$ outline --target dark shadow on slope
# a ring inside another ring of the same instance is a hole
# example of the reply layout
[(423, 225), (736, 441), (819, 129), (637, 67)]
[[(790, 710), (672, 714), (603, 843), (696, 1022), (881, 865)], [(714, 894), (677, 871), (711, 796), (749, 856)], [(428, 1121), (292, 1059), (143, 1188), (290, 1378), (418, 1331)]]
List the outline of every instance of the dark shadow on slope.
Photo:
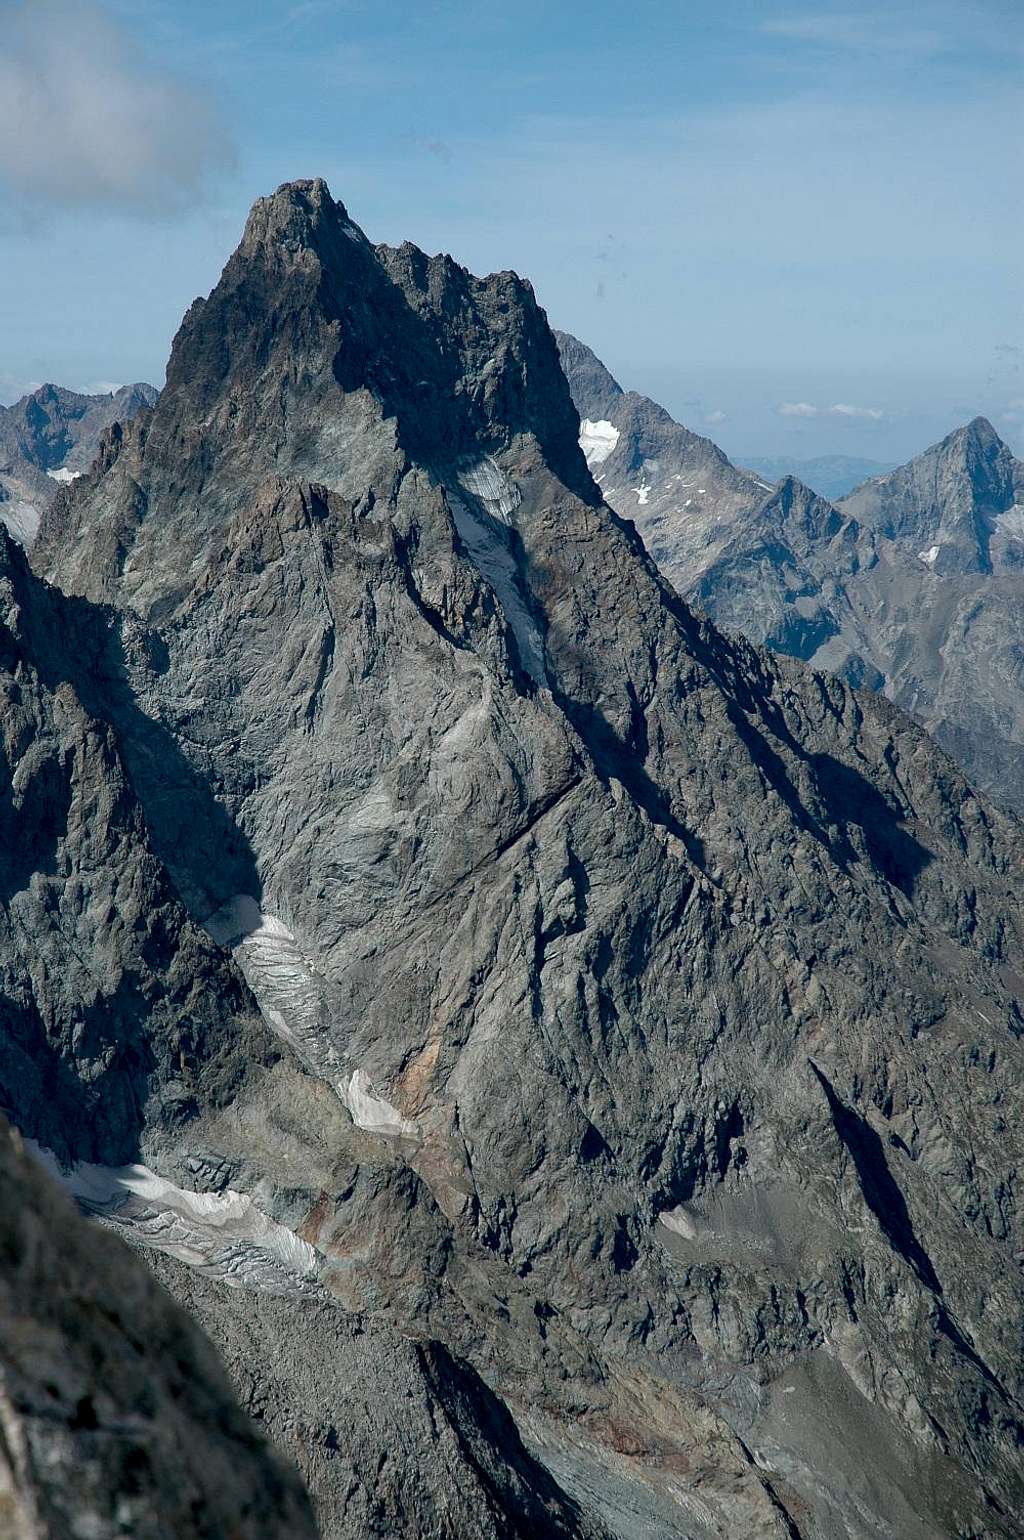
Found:
[(942, 1287), (931, 1261), (915, 1234), (911, 1217), (902, 1191), (889, 1170), (882, 1139), (868, 1122), (840, 1099), (828, 1079), (812, 1060), (810, 1066), (824, 1092), (837, 1134), (853, 1162), (865, 1201), (877, 1220), (890, 1244), (913, 1269), (922, 1283), (940, 1296)]
[[(64, 1163), (82, 1160), (117, 1166), (137, 1160), (145, 1106), (156, 1061), (146, 1027), (149, 1008), (134, 979), (126, 974), (112, 993), (78, 1005), (71, 1020), (48, 1025), (34, 1003), (25, 1003), (0, 995), (0, 1110), (22, 1133), (49, 1149)], [(103, 1065), (101, 1071), (83, 1080), (77, 1064)]]
[[(825, 847), (844, 870), (861, 859), (849, 836), (850, 825), (861, 829), (866, 856), (878, 875), (909, 898), (913, 896), (917, 878), (934, 857), (907, 829), (900, 815), (865, 775), (829, 754), (808, 754), (782, 724), (781, 738), (795, 758), (807, 766), (813, 777), (816, 807), (813, 811), (792, 780), (782, 757), (739, 702), (729, 698), (727, 705), (729, 716), (755, 764), (789, 810), (799, 827)], [(774, 712), (768, 718), (777, 731), (780, 722)], [(830, 831), (841, 830), (838, 838)]]
[[(760, 652), (742, 639), (724, 635), (703, 615), (689, 606), (656, 568), (634, 524), (609, 510), (610, 518), (661, 593), (662, 603), (677, 625), (688, 652), (717, 682), (725, 699), (731, 721), (753, 761), (792, 814), (799, 827), (828, 850), (833, 859), (845, 868), (857, 860), (857, 854), (846, 834), (837, 841), (830, 836), (830, 827), (856, 826), (862, 829), (866, 854), (880, 876), (911, 898), (918, 877), (934, 857), (908, 830), (900, 814), (864, 773), (830, 755), (810, 755), (789, 729), (778, 703), (757, 686), (765, 668)], [(783, 757), (770, 741), (769, 734), (812, 774), (819, 807), (813, 809), (794, 784)], [(655, 787), (656, 799), (665, 802), (665, 796)]]
[(45, 685), (52, 690), (67, 682), (90, 714), (114, 729), (120, 758), (145, 817), (151, 848), (168, 872), (186, 907), (198, 921), (238, 893), (246, 893), (259, 901), (262, 889), (251, 844), (203, 777), (186, 756), (171, 731), (143, 711), (130, 688), (117, 611), (80, 597), (67, 595), (33, 579), (30, 660)]
[(439, 1342), (428, 1342), (416, 1348), (423, 1375), (438, 1403), (434, 1415), (442, 1410), (462, 1458), (480, 1482), (497, 1525), (496, 1532), (510, 1540), (535, 1540), (542, 1536), (599, 1540), (606, 1531), (585, 1515), (576, 1500), (560, 1487), (548, 1470), (528, 1451), (507, 1408), (470, 1365), (455, 1358)]
[(55, 749), (36, 765), (19, 786), (17, 794), (9, 780), (0, 787), (0, 904), (6, 905), (15, 893), (27, 888), (34, 873), (54, 874), (57, 864), (59, 842), (66, 827), (71, 801), (71, 767), (61, 764)]
[(840, 1099), (828, 1079), (812, 1059), (810, 1066), (824, 1092), (838, 1137), (852, 1159), (864, 1199), (893, 1249), (909, 1264), (923, 1285), (936, 1295), (936, 1321), (939, 1328), (961, 1355), (974, 1365), (983, 1378), (1007, 1401), (1014, 1400), (964, 1335), (944, 1303), (942, 1286), (930, 1258), (916, 1235), (905, 1197), (889, 1168), (883, 1140), (864, 1118)]
[(933, 858), (931, 853), (906, 830), (900, 817), (877, 788), (862, 774), (847, 764), (829, 755), (816, 754), (809, 757), (821, 799), (838, 820), (861, 828), (867, 853), (873, 865), (887, 881), (909, 897), (913, 895), (917, 877)]
[(643, 749), (620, 739), (602, 713), (594, 706), (573, 701), (556, 688), (552, 691), (555, 700), (587, 747), (595, 769), (603, 784), (607, 785), (612, 778), (619, 781), (636, 805), (642, 809), (651, 821), (680, 840), (690, 860), (702, 871), (706, 871), (706, 854), (704, 842), (694, 830), (688, 828), (673, 813), (668, 795), (649, 775), (642, 765)]

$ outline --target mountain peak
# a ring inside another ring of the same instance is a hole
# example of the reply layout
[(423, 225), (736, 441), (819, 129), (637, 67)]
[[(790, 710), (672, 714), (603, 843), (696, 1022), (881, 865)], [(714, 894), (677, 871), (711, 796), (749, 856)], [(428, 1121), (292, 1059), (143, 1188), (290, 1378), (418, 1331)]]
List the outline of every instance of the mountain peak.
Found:
[(271, 195), (257, 199), (250, 210), (239, 251), (249, 254), (258, 249), (276, 248), (294, 252), (307, 247), (318, 247), (325, 237), (342, 234), (364, 243), (366, 238), (351, 221), (343, 204), (333, 198), (325, 179), (315, 178), (282, 183)]
[[(191, 306), (174, 341), (167, 376), (147, 437), (147, 471), (165, 499), (169, 488), (204, 494), (209, 507), (216, 486), (222, 514), (238, 500), (242, 465), (272, 480), (284, 476), (339, 492), (361, 483), (362, 461), (347, 454), (350, 439), (390, 465), (395, 448), (443, 479), (464, 460), (502, 453), (519, 440), (527, 459), (534, 450), (588, 503), (598, 499), (577, 444), (578, 424), (550, 330), (530, 284), (509, 271), (477, 278), (448, 256), (429, 257), (408, 242), (397, 248), (372, 245), (322, 179), (286, 183), (252, 206), (242, 239), (211, 295)], [(197, 524), (188, 537), (207, 538)]]
[(989, 457), (1006, 448), (991, 422), (984, 416), (978, 415), (949, 434), (931, 450), (925, 450), (918, 460), (930, 454), (944, 455), (968, 453), (979, 451)]
[(1000, 516), (1015, 506), (1024, 491), (1024, 470), (986, 417), (979, 415), (887, 476), (866, 483), (841, 501), (842, 509), (897, 543), (906, 543), (914, 555), (935, 550), (928, 564), (937, 572), (992, 571), (993, 553), (989, 546)]

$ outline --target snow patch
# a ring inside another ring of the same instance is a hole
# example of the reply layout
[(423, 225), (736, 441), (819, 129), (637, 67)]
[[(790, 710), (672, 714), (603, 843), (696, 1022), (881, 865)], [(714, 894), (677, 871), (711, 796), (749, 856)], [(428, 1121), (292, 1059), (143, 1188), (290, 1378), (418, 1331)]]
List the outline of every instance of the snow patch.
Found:
[(671, 1210), (664, 1211), (658, 1215), (658, 1222), (672, 1232), (687, 1240), (694, 1240), (697, 1236), (697, 1228), (683, 1206), (679, 1206)]
[(614, 452), (621, 434), (610, 421), (584, 418), (580, 424), (579, 444), (584, 454), (588, 467), (601, 464)]
[[(356, 1126), (377, 1134), (419, 1139), (418, 1128), (375, 1094), (364, 1070), (358, 1069), (348, 1077), (343, 1060), (330, 1041), (330, 1022), (323, 980), (305, 956), (292, 932), (278, 917), (262, 911), (253, 896), (240, 893), (209, 917), (204, 926), (215, 943), (231, 950), (269, 1025), (295, 1052), (309, 1071), (330, 1085), (349, 1111)], [(388, 802), (380, 797), (368, 797), (350, 823), (371, 831), (387, 822)]]
[(1024, 505), (1015, 504), (996, 517), (994, 522), (995, 532), (1000, 535), (1018, 540), (1024, 540)]
[(73, 471), (61, 466), (60, 468), (47, 470), (46, 475), (54, 480), (63, 484), (68, 484), (81, 477), (84, 473), (80, 471)]
[[(522, 666), (538, 685), (548, 687), (543, 642), (539, 628), (523, 597), (518, 567), (500, 523), (491, 513), (484, 498), (471, 494), (477, 506), (449, 491), (449, 502), (456, 529), (474, 564), (493, 589), (515, 638)], [(472, 492), (468, 479), (460, 476), (460, 483), (467, 492)]]
[(215, 943), (230, 950), (271, 1028), (291, 1046), (308, 1069), (331, 1085), (342, 1099), (343, 1064), (329, 1041), (327, 1010), (322, 979), (302, 951), (293, 934), (277, 916), (262, 912), (254, 897), (240, 893), (206, 919), (205, 928)]
[(458, 471), (458, 480), (463, 491), (480, 502), (488, 514), (503, 523), (508, 523), (521, 501), (519, 489), (490, 457), (486, 457)]
[(941, 547), (937, 544), (930, 547), (928, 550), (917, 553), (919, 559), (926, 565), (933, 566), (940, 552)]
[(390, 1104), (374, 1094), (371, 1082), (365, 1071), (360, 1068), (353, 1073), (342, 1094), (355, 1124), (366, 1131), (385, 1136), (419, 1138), (418, 1131), (415, 1124), (406, 1119)]
[(302, 1296), (316, 1291), (320, 1256), (311, 1245), (257, 1208), (250, 1196), (227, 1188), (224, 1192), (192, 1192), (176, 1186), (142, 1164), (113, 1167), (82, 1163), (64, 1172), (52, 1152), (30, 1141), (25, 1141), (33, 1153), (83, 1209), (113, 1227), (123, 1229), (144, 1245), (165, 1253), (230, 1286), (243, 1286), (282, 1296)]

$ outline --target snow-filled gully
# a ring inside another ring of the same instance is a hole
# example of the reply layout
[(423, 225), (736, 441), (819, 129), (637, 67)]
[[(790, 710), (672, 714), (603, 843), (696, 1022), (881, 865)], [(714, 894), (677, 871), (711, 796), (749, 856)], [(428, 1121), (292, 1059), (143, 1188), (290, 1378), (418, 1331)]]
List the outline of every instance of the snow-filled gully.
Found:
[(123, 1231), (142, 1244), (173, 1257), (230, 1286), (254, 1288), (274, 1295), (296, 1297), (317, 1293), (320, 1255), (312, 1246), (258, 1208), (249, 1195), (228, 1189), (219, 1193), (196, 1193), (177, 1187), (144, 1165), (113, 1167), (82, 1163), (64, 1171), (51, 1151), (26, 1140), (34, 1155), (86, 1212)]
[(292, 932), (279, 918), (263, 911), (251, 895), (237, 895), (208, 918), (205, 927), (215, 942), (231, 951), (253, 993), (269, 1026), (292, 1048), (308, 1069), (332, 1087), (358, 1127), (381, 1136), (419, 1140), (417, 1127), (375, 1093), (369, 1077), (361, 1067), (350, 1072), (330, 1041), (327, 1005), (322, 980), (301, 949)]
[[(234, 1190), (195, 1192), (180, 1188), (141, 1163), (116, 1167), (81, 1162), (65, 1172), (52, 1151), (26, 1140), (29, 1149), (85, 1211), (144, 1245), (173, 1257), (226, 1284), (294, 1298), (318, 1292), (321, 1257), (314, 1247), (262, 1211), (248, 1195)], [(213, 940), (233, 953), (269, 1025), (294, 1051), (311, 1072), (331, 1085), (358, 1127), (378, 1136), (419, 1142), (419, 1130), (376, 1092), (364, 1069), (348, 1070), (328, 1039), (323, 983), (283, 921), (262, 911), (253, 896), (237, 895), (207, 919), (206, 928)]]

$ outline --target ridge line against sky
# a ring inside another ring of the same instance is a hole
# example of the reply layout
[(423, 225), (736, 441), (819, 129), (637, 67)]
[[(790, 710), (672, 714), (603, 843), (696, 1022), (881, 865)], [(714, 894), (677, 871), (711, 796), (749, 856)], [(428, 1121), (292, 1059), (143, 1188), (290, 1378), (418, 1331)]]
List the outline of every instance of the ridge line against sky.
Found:
[(1024, 30), (1018, 0), (883, 6), (677, 3), (591, 4), (585, 9), (463, 0), (274, 0), (256, 9), (237, 0), (0, 0), (0, 258), (6, 280), (0, 311), (0, 401), (50, 377), (74, 387), (147, 377), (160, 384), (171, 337), (188, 302), (214, 284), (254, 197), (293, 177), (322, 173), (371, 238), (447, 250), (476, 271), (510, 266), (531, 278), (554, 323), (583, 337), (627, 387), (648, 393), (734, 454), (843, 453), (901, 460), (980, 412), (1024, 453), (1024, 218), (1021, 199)]

